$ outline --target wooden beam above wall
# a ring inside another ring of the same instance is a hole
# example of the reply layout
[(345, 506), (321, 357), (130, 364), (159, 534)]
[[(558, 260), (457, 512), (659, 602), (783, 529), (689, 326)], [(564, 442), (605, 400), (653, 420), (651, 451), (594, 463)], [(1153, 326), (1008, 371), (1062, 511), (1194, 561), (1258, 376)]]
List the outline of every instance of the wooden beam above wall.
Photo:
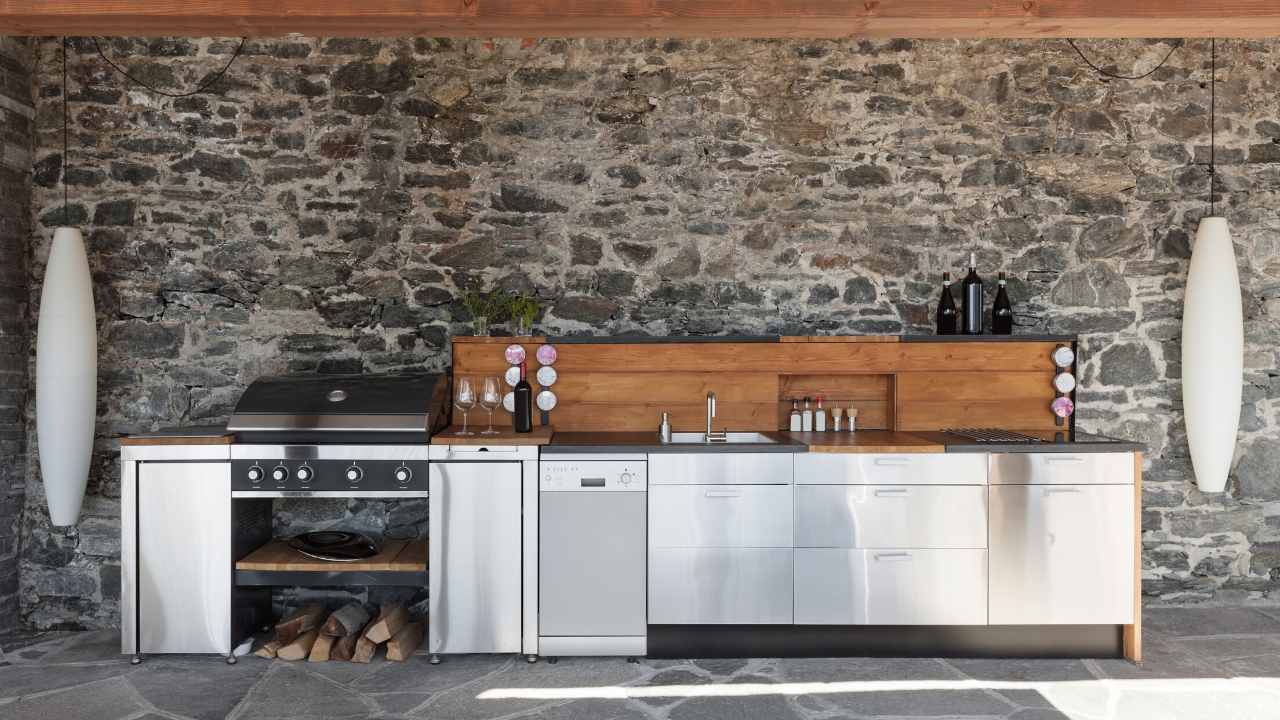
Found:
[(1025, 38), (1066, 37), (1280, 37), (1280, 0), (911, 0), (0, 0), (0, 33), (10, 35), (279, 36), (291, 33), (319, 36), (596, 37)]

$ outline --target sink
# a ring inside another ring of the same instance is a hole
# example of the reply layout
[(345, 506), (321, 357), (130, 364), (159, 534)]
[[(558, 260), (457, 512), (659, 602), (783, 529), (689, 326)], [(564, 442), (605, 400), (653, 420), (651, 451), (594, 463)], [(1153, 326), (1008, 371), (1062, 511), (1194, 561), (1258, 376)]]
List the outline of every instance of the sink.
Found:
[(717, 439), (711, 442), (707, 443), (705, 434), (700, 432), (673, 432), (671, 444), (778, 444), (777, 440), (758, 432), (727, 432), (724, 440)]

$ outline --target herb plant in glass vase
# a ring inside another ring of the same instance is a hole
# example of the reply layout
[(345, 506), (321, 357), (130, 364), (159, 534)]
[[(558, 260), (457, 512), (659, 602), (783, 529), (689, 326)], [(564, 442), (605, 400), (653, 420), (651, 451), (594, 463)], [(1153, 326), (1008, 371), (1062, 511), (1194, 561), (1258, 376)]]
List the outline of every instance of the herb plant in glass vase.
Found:
[(490, 335), (490, 323), (495, 322), (501, 322), (504, 318), (507, 302), (506, 294), (499, 290), (495, 290), (485, 293), (471, 291), (464, 294), (463, 303), (471, 316), (474, 336), (485, 337)]
[(523, 295), (511, 297), (509, 305), (510, 316), (514, 325), (513, 329), (516, 336), (524, 337), (532, 335), (533, 323), (541, 309), (541, 305), (534, 297)]

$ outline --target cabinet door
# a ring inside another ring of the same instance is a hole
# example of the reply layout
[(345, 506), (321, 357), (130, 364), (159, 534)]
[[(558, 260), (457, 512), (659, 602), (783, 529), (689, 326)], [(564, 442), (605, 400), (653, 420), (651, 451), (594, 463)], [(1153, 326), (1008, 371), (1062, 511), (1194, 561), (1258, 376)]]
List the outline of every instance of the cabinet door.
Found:
[(991, 521), (990, 554), (990, 623), (994, 625), (1042, 624), (1128, 624), (1133, 622), (1134, 600), (1134, 487), (1130, 485), (1002, 485), (990, 487)]
[(800, 624), (825, 625), (863, 624), (878, 625), (981, 625), (987, 623), (987, 559), (985, 550), (849, 550), (832, 549), (796, 549), (795, 554), (795, 623)]
[(803, 453), (795, 455), (795, 484), (828, 485), (860, 485), (869, 484), (906, 485), (983, 485), (987, 483), (988, 455), (983, 453), (843, 454), (829, 453)]
[(793, 551), (788, 548), (660, 548), (650, 550), (649, 583), (649, 623), (654, 624), (792, 624)]
[(792, 484), (793, 457), (803, 457), (792, 453), (741, 453), (716, 452), (712, 453), (654, 453), (648, 455), (649, 485), (722, 484)]
[(137, 498), (138, 628), (140, 653), (231, 653), (231, 585), (232, 581), (230, 464), (226, 462), (206, 463), (149, 462), (139, 464)]
[(649, 487), (649, 543), (653, 547), (792, 547), (792, 487), (788, 485), (673, 485)]
[(795, 488), (795, 534), (797, 547), (871, 548), (985, 548), (987, 543), (987, 488), (983, 486), (875, 486), (802, 485)]

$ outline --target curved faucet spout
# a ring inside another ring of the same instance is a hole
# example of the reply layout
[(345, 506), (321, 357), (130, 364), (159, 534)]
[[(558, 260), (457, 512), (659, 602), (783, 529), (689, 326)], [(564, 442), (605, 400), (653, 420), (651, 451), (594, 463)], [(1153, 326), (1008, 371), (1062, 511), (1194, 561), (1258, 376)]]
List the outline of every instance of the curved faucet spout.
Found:
[(706, 416), (706, 437), (709, 442), (712, 435), (712, 422), (716, 415), (716, 394), (712, 391), (707, 393)]

